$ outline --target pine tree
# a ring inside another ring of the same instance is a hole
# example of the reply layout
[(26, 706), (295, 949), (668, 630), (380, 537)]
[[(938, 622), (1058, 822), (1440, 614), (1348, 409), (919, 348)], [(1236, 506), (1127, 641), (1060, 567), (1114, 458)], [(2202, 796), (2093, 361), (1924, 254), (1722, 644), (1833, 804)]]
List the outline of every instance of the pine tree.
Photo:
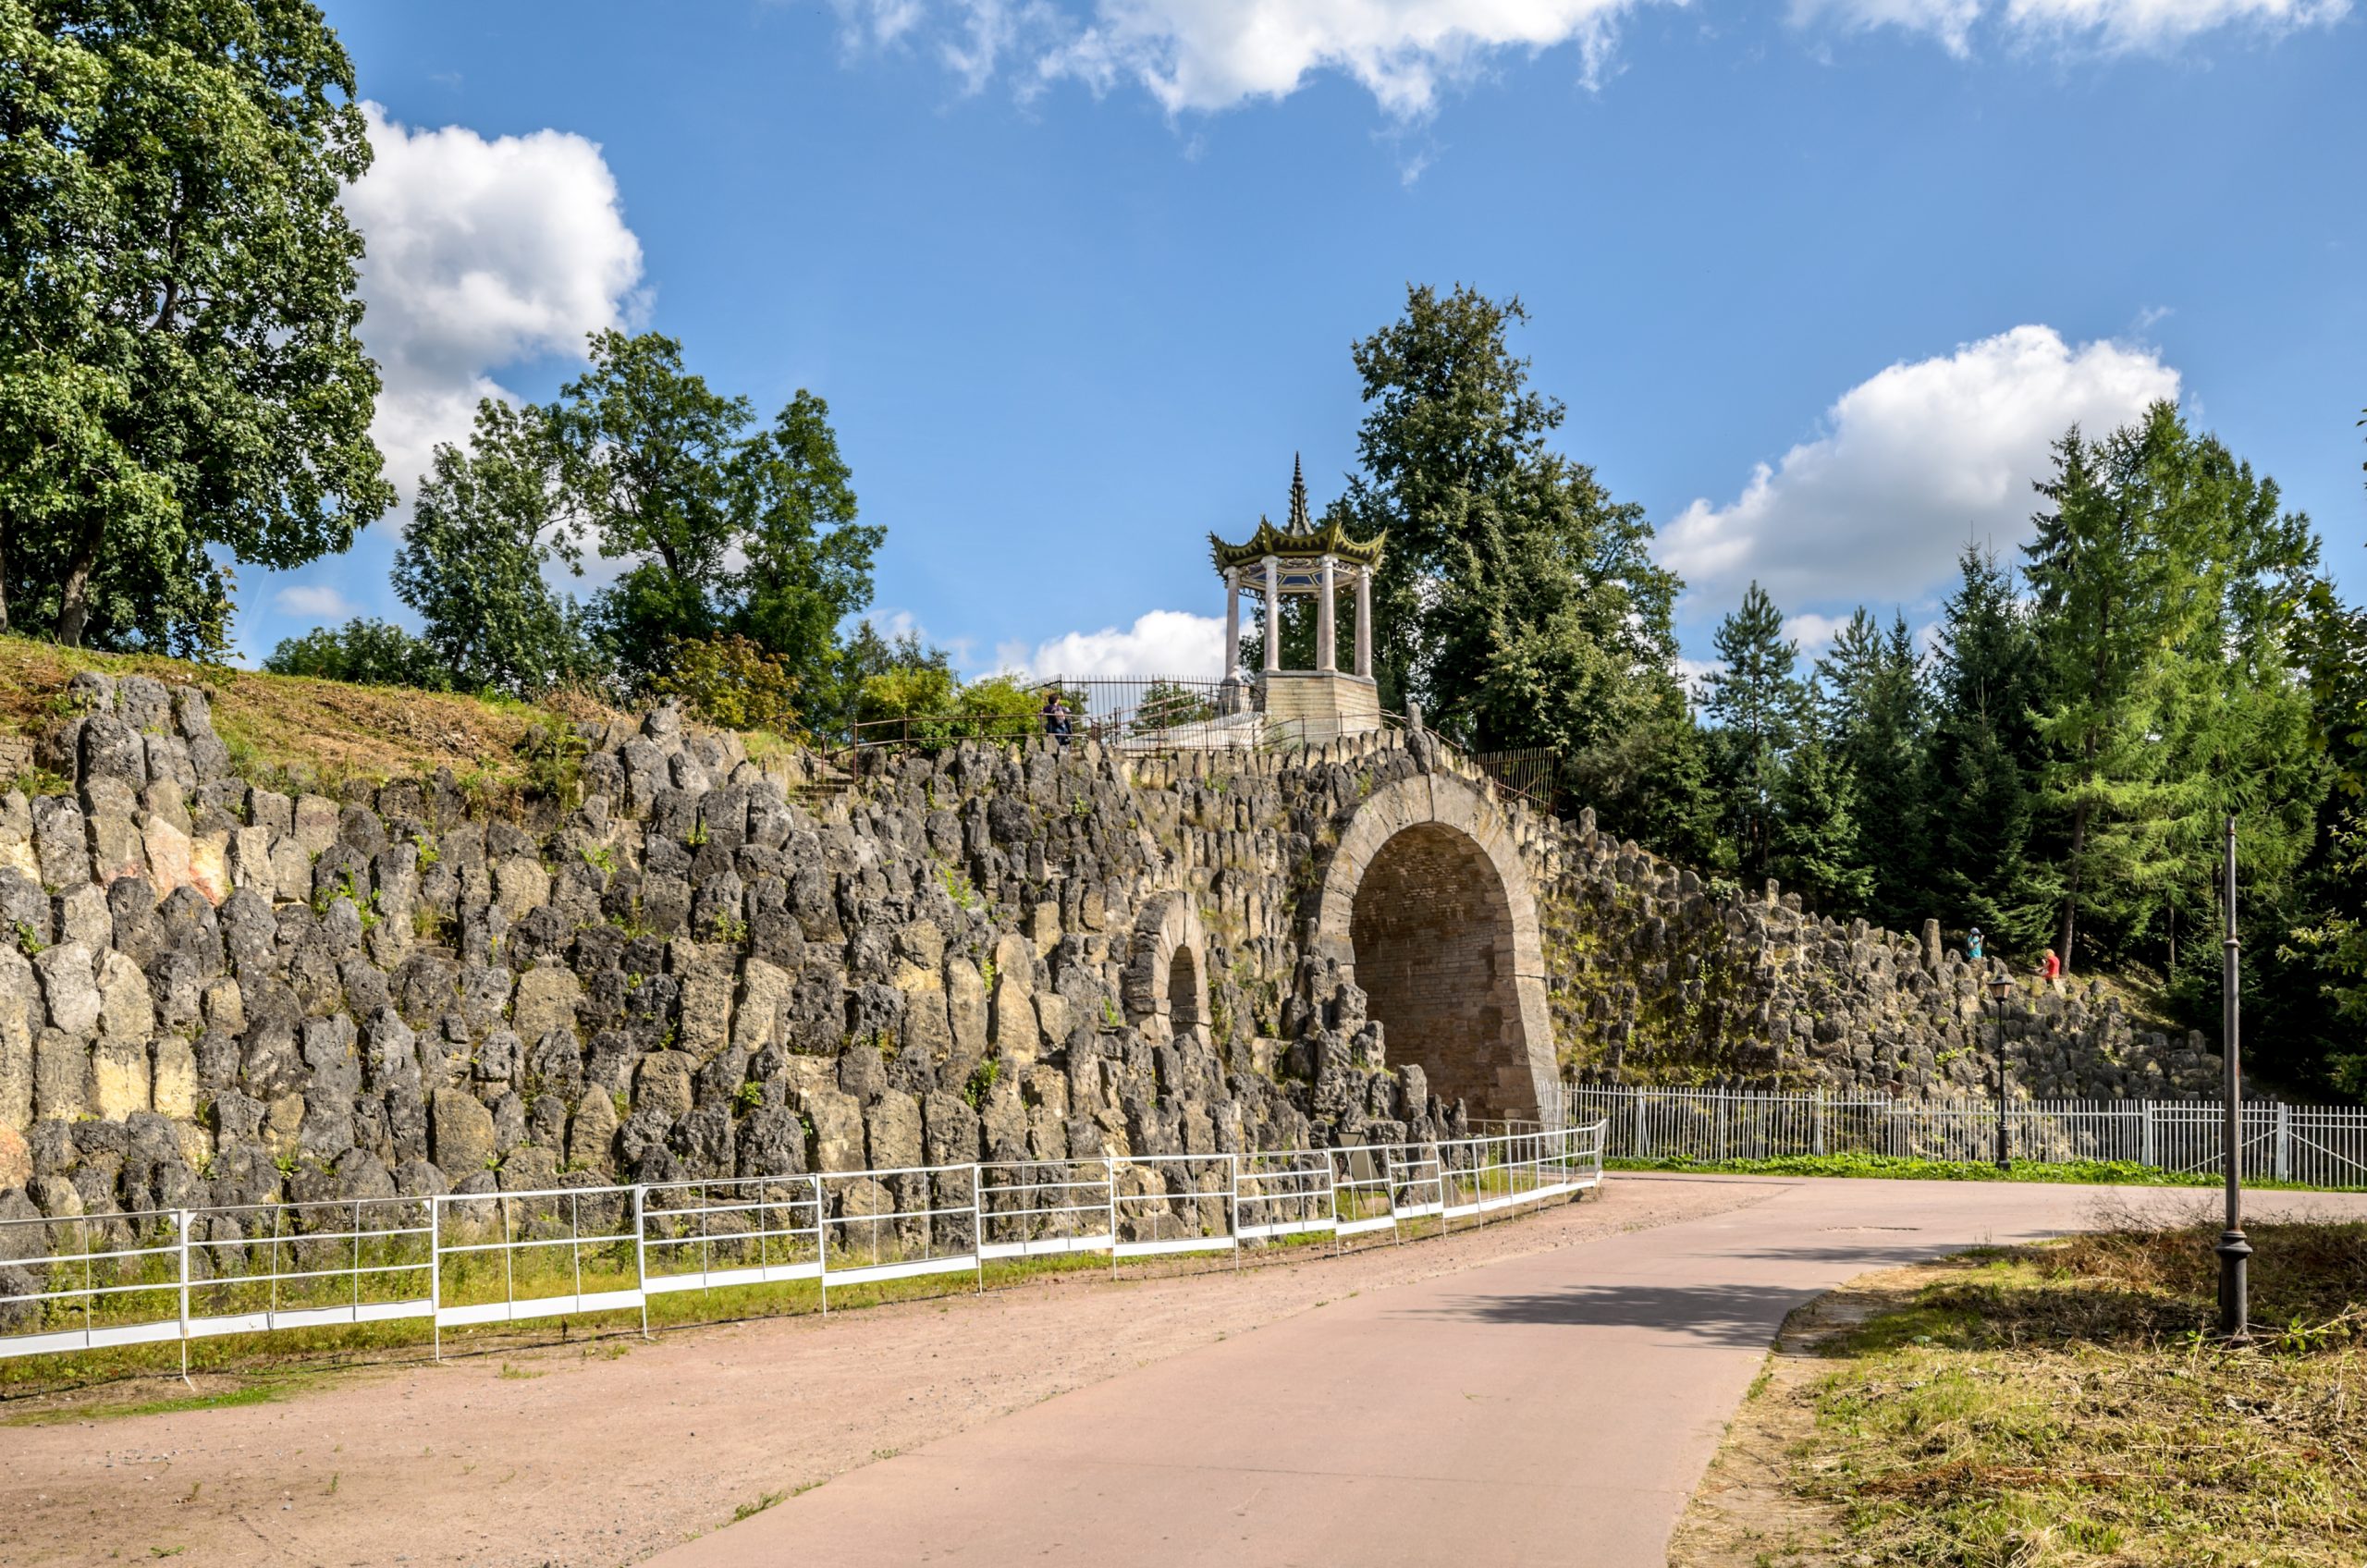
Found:
[(1920, 916), (1924, 881), (1919, 845), (1924, 812), (1920, 785), (1927, 716), (1917, 655), (1903, 615), (1895, 614), (1887, 635), (1861, 606), (1817, 667), (1820, 718), (1835, 763), (1843, 772), (1851, 793), (1865, 905), (1883, 924), (1903, 927)]
[(1835, 913), (1851, 913), (1868, 906), (1874, 880), (1861, 849), (1859, 827), (1853, 812), (1856, 786), (1848, 767), (1821, 737), (1811, 732), (1786, 756), (1776, 778), (1769, 832), (1771, 870), (1785, 886), (1800, 892), (1811, 903)]
[(1919, 781), (1925, 814), (1919, 842), (1926, 887), (1937, 905), (1926, 911), (1954, 929), (1979, 925), (2001, 950), (2034, 955), (2051, 937), (2059, 884), (2031, 860), (2036, 802), (2043, 750), (2034, 725), (2042, 692), (2038, 646), (2011, 573), (1989, 552), (1968, 546), (1959, 558), (1960, 584), (1944, 606), (1932, 660), (1929, 698), (1933, 716)]
[(1808, 702), (1807, 690), (1796, 674), (1798, 644), (1783, 635), (1783, 615), (1755, 580), (1736, 610), (1721, 621), (1712, 640), (1723, 667), (1705, 680), (1704, 712), (1718, 726), (1714, 743), (1720, 778), (1729, 792), (1729, 814), (1740, 871), (1754, 881), (1769, 874), (1776, 790), (1784, 762), (1799, 734)]

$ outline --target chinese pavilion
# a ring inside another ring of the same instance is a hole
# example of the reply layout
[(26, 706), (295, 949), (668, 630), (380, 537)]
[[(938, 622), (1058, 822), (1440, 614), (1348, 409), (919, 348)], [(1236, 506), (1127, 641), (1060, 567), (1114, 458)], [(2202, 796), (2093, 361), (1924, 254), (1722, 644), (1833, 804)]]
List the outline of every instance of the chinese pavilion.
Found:
[[(1352, 538), (1338, 521), (1318, 525), (1309, 515), (1302, 470), (1295, 457), (1286, 526), (1277, 529), (1263, 516), (1249, 541), (1233, 545), (1211, 533), (1212, 558), (1226, 585), (1224, 706), (1229, 713), (1248, 710), (1253, 692), (1269, 740), (1296, 736), (1311, 743), (1380, 728), (1380, 714), (1372, 668), (1371, 576), (1380, 558), (1386, 533), (1364, 542)], [(1315, 668), (1297, 670), (1282, 668), (1280, 605), (1289, 595), (1312, 596), (1316, 603)], [(1241, 600), (1245, 592), (1262, 602), (1263, 668), (1253, 683), (1241, 672)], [(1354, 672), (1338, 669), (1336, 643), (1337, 597), (1343, 585), (1354, 586)]]

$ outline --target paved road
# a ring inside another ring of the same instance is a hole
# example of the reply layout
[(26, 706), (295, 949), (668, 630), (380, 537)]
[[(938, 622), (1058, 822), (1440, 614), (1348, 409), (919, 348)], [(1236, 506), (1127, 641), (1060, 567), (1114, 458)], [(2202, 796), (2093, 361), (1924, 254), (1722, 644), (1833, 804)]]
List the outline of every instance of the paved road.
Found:
[[(652, 1561), (667, 1568), (969, 1563), (1294, 1565), (1538, 1564), (1660, 1568), (1669, 1534), (1783, 1318), (1795, 1306), (1852, 1276), (1985, 1242), (2032, 1238), (2091, 1223), (2103, 1200), (2191, 1212), (2209, 1195), (2185, 1191), (1853, 1181), (1780, 1182), (1759, 1203), (1699, 1220), (1637, 1231), (1346, 1300), (1106, 1381), (862, 1469)], [(2367, 1200), (2319, 1199), (2309, 1205), (2367, 1215)]]

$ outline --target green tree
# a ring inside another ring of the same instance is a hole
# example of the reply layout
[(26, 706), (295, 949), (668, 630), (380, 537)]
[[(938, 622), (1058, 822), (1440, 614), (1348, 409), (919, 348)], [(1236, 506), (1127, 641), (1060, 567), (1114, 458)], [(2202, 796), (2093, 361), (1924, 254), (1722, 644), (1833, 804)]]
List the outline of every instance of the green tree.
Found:
[(2281, 888), (2309, 844), (2324, 780), (2303, 743), (2310, 715), (2289, 640), (2295, 608), (2316, 567), (2316, 543), (2305, 518), (2281, 511), (2276, 489), (2212, 438), (2190, 434), (2173, 405), (2163, 403), (2139, 423), (2091, 444), (2073, 433), (2058, 445), (2057, 474), (2039, 487), (2054, 507), (2040, 516), (2027, 567), (2048, 681), (2039, 729), (2050, 750), (2044, 801), (2068, 821), (2058, 947), (2068, 967), (2083, 915), (2110, 949), (2165, 924), (2182, 903), (2206, 905), (2224, 816), (2240, 817), (2256, 880)]
[(775, 655), (803, 692), (836, 694), (837, 626), (869, 602), (872, 561), (885, 531), (857, 523), (855, 496), (822, 399), (801, 389), (769, 429), (753, 430), (749, 400), (718, 393), (683, 364), (680, 343), (661, 336), (607, 331), (591, 337), (589, 372), (568, 385), (546, 416), (558, 449), (558, 490), (567, 529), (607, 558), (631, 562), (618, 581), (595, 598), (590, 615), (599, 644), (629, 688), (643, 687), (665, 669), (671, 649), (724, 634), (745, 635)]
[(436, 447), (391, 572), (396, 593), (424, 622), (423, 639), (441, 665), (470, 689), (497, 688), (521, 696), (533, 696), (587, 668), (589, 661), (572, 607), (549, 591), (542, 572), (554, 552), (571, 562), (577, 551), (555, 517), (558, 456), (541, 415), (487, 398), (479, 403), (469, 451), (444, 443)]
[(1547, 440), (1564, 421), (1564, 408), (1528, 386), (1528, 362), (1510, 352), (1508, 332), (1527, 316), (1517, 299), (1499, 302), (1461, 286), (1443, 297), (1427, 286), (1410, 288), (1404, 317), (1353, 347), (1367, 411), (1358, 434), (1362, 473), (1353, 478), (1342, 509), (1362, 533), (1387, 530), (1388, 546), (1373, 585), (1376, 673), (1389, 706), (1417, 699), (1438, 729), (1475, 747), (1547, 744), (1573, 752), (1650, 717), (1665, 698), (1649, 677), (1673, 676), (1675, 646), (1670, 619), (1677, 581), (1650, 558), (1650, 529), (1638, 505), (1615, 502), (1588, 469), (1551, 450)]
[(1784, 760), (1774, 783), (1768, 837), (1770, 870), (1785, 885), (1828, 911), (1845, 913), (1865, 908), (1871, 895), (1874, 880), (1861, 851), (1858, 824), (1853, 809), (1857, 785), (1846, 765), (1812, 728)]
[(733, 571), (731, 553), (738, 533), (732, 465), (751, 413), (747, 399), (718, 394), (683, 366), (679, 341), (652, 333), (632, 337), (609, 329), (589, 337), (590, 371), (566, 386), (549, 415), (558, 447), (567, 523), (579, 539), (591, 541), (602, 557), (632, 562), (595, 603), (594, 616), (607, 650), (629, 680), (639, 683), (663, 668), (668, 650), (678, 643), (705, 639), (719, 629)]
[(1991, 552), (1968, 545), (1959, 558), (1959, 583), (1944, 606), (1932, 660), (1930, 697), (1933, 713), (1922, 772), (1927, 816), (1918, 837), (1934, 913), (1953, 927), (1980, 926), (2001, 951), (2033, 954), (2052, 937), (2060, 883), (2032, 861), (2032, 841), (2043, 751), (2036, 728), (2036, 712), (2043, 699), (2040, 650), (2012, 573)]
[(837, 626), (869, 603), (873, 590), (872, 563), (886, 533), (882, 527), (859, 524), (851, 471), (840, 456), (826, 400), (801, 388), (770, 428), (748, 439), (732, 459), (736, 538), (746, 560), (733, 586), (738, 597), (735, 624), (809, 683), (825, 672), (838, 652)]
[(276, 674), (311, 677), (361, 684), (402, 686), (429, 691), (448, 691), (455, 682), (430, 645), (396, 625), (374, 619), (357, 618), (341, 628), (318, 628), (303, 635), (282, 640), (264, 661), (264, 668)]
[(337, 203), (341, 190), (367, 169), (371, 155), (348, 55), (315, 7), (295, 0), (0, 0), (0, 630), (49, 630), (60, 642), (213, 655), (226, 643), (229, 602), (225, 557), (285, 569), (340, 549), (394, 500), (368, 431), (379, 380), (357, 337), (356, 263), (362, 247)]
[(1895, 613), (1888, 633), (1860, 606), (1816, 668), (1821, 725), (1853, 802), (1859, 869), (1865, 873), (1865, 905), (1883, 924), (1904, 929), (1923, 913), (1923, 869), (1919, 853), (1924, 811), (1921, 790), (1927, 717), (1919, 661), (1904, 617)]
[(1722, 666), (1705, 680), (1703, 710), (1718, 728), (1713, 741), (1720, 781), (1727, 792), (1729, 816), (1740, 870), (1751, 879), (1762, 878), (1770, 873), (1777, 790), (1785, 761), (1800, 735), (1809, 695), (1797, 674), (1798, 644), (1783, 635), (1783, 614), (1755, 580), (1736, 611), (1723, 619), (1712, 638)]

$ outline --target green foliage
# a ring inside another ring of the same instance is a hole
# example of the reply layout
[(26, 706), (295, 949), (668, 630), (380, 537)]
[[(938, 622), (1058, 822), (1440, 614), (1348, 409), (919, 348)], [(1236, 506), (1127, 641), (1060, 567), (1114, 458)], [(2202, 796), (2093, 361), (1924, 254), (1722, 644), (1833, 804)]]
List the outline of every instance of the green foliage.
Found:
[(972, 1109), (979, 1109), (990, 1096), (999, 1080), (1001, 1068), (1000, 1059), (990, 1058), (979, 1063), (971, 1074), (963, 1091), (963, 1098)]
[(319, 628), (300, 636), (283, 639), (263, 663), (271, 673), (324, 679), (360, 684), (399, 686), (437, 692), (453, 690), (454, 677), (431, 646), (396, 624), (360, 617), (337, 629)]
[(1797, 674), (1797, 643), (1783, 636), (1783, 615), (1754, 580), (1738, 608), (1718, 626), (1713, 641), (1723, 667), (1705, 680), (1704, 712), (1717, 726), (1716, 771), (1727, 793), (1730, 828), (1735, 842), (1738, 866), (1748, 879), (1763, 878), (1772, 867), (1779, 786), (1785, 760), (1802, 731), (1809, 707), (1809, 689)]
[(339, 202), (371, 160), (350, 58), (313, 7), (158, 0), (138, 6), (70, 4), (0, 9), (0, 629), (43, 629), (64, 643), (215, 657), (227, 648), (230, 559), (288, 569), (343, 548), (395, 499), (369, 432), (379, 379), (357, 336), (356, 265), (362, 247)]
[(862, 686), (855, 716), (869, 736), (883, 739), (906, 739), (922, 745), (942, 745), (966, 739), (1012, 740), (1041, 732), (1037, 695), (1016, 678), (1001, 674), (963, 683), (942, 663), (898, 667), (866, 678)]
[(544, 714), (518, 742), (526, 788), (539, 797), (570, 804), (577, 802), (581, 793), (583, 763), (589, 752), (589, 743), (574, 724), (559, 714)]
[(497, 690), (528, 698), (591, 672), (576, 610), (547, 589), (542, 572), (554, 555), (573, 564), (578, 549), (557, 518), (558, 456), (544, 411), (481, 399), (468, 452), (448, 444), (437, 445), (391, 571), (396, 594), (423, 619), (423, 642), (465, 690)]
[(1650, 528), (1639, 505), (1615, 502), (1590, 470), (1549, 447), (1564, 409), (1529, 386), (1527, 361), (1512, 354), (1508, 335), (1527, 314), (1517, 299), (1496, 301), (1463, 286), (1443, 296), (1427, 286), (1409, 288), (1404, 316), (1352, 349), (1367, 410), (1358, 435), (1361, 472), (1331, 512), (1360, 534), (1388, 533), (1373, 592), (1376, 670), (1386, 706), (1417, 700), (1439, 729), (1477, 748), (1545, 744), (1577, 753), (1658, 710), (1674, 682), (1675, 643), (1670, 621), (1678, 581), (1650, 558)]
[(734, 1091), (733, 1101), (736, 1109), (742, 1113), (753, 1111), (761, 1105), (763, 1097), (763, 1085), (759, 1083), (752, 1081), (743, 1083)]
[(741, 730), (763, 730), (786, 737), (799, 733), (797, 698), (801, 680), (787, 660), (749, 637), (730, 634), (676, 643), (668, 667), (650, 684), (655, 694), (679, 696), (691, 715), (708, 724)]
[(748, 399), (718, 394), (683, 365), (679, 343), (658, 335), (607, 331), (590, 338), (591, 370), (563, 388), (560, 400), (546, 412), (557, 447), (558, 494), (567, 527), (605, 557), (636, 561), (595, 603), (591, 613), (595, 637), (624, 684), (637, 689), (665, 671), (674, 649), (730, 632), (749, 637), (777, 658), (797, 691), (827, 684), (840, 655), (834, 628), (869, 601), (872, 559), (885, 531), (855, 522), (856, 501), (822, 399), (801, 389), (769, 429), (754, 429)]

